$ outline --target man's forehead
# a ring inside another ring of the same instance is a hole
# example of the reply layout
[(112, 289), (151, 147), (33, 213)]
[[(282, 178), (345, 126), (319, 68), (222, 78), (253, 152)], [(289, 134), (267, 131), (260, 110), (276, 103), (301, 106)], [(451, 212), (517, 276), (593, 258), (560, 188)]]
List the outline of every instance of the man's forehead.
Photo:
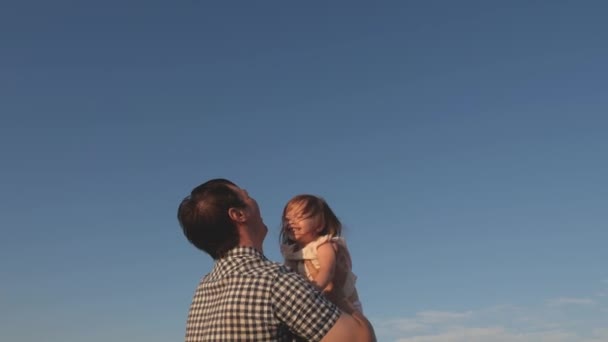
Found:
[(234, 184), (227, 184), (228, 187), (237, 192), (241, 192), (243, 190), (240, 187)]
[(246, 194), (246, 190), (241, 188), (240, 187), (236, 185), (231, 185), (231, 184), (227, 186), (229, 187), (234, 191), (242, 196), (244, 196)]

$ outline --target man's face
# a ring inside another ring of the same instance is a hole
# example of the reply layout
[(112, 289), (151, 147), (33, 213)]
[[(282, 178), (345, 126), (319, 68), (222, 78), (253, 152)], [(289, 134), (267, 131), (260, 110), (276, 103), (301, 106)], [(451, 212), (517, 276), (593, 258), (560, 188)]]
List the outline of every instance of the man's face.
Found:
[(241, 199), (246, 205), (245, 212), (247, 216), (247, 221), (250, 227), (256, 234), (260, 234), (262, 239), (266, 236), (268, 230), (262, 219), (259, 207), (256, 200), (249, 196), (248, 192), (244, 189), (235, 186), (233, 188), (239, 195)]

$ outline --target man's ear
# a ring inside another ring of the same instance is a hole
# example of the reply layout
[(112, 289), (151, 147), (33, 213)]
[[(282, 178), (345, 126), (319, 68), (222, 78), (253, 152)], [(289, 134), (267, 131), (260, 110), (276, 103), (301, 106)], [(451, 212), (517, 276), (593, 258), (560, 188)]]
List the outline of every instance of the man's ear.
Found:
[(229, 216), (233, 221), (238, 222), (244, 222), (246, 219), (246, 217), (244, 213), (241, 209), (235, 208), (229, 208), (228, 212)]

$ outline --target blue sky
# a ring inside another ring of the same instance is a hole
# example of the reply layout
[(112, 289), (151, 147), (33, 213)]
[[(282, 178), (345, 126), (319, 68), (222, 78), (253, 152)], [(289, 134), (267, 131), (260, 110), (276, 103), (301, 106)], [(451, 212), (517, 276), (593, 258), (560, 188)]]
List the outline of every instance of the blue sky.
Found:
[(382, 341), (419, 342), (504, 341), (593, 342), (608, 341), (608, 229), (606, 211), (608, 204), (608, 83), (608, 24), (605, 19), (608, 5), (601, 1), (473, 1), (299, 2), (109, 1), (92, 3), (61, 1), (4, 1), (0, 6), (0, 233), (0, 340), (17, 342), (128, 341), (182, 340), (188, 306), (197, 282), (212, 266), (211, 258), (190, 246), (181, 234), (175, 216), (178, 203), (195, 186), (210, 178), (225, 177), (235, 181), (257, 199), (270, 231), (264, 246), (268, 257), (279, 262), (278, 229), (283, 204), (299, 192), (324, 196), (344, 223), (364, 308)]

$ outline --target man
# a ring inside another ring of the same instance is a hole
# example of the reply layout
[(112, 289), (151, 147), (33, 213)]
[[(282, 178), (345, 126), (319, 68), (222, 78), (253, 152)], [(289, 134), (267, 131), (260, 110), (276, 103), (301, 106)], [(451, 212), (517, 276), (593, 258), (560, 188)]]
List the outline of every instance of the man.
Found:
[(364, 342), (375, 341), (373, 329), (368, 320), (359, 312), (346, 307), (347, 313), (341, 311), (303, 278), (282, 265), (266, 260), (261, 247), (268, 230), (261, 217), (257, 202), (244, 190), (226, 179), (214, 179), (194, 188), (189, 196), (184, 199), (178, 208), (178, 219), (185, 235), (192, 244), (209, 254), (216, 261), (212, 272), (205, 276), (196, 290), (189, 312), (186, 330), (186, 342), (220, 341), (291, 341), (296, 338), (312, 341), (343, 341)]

